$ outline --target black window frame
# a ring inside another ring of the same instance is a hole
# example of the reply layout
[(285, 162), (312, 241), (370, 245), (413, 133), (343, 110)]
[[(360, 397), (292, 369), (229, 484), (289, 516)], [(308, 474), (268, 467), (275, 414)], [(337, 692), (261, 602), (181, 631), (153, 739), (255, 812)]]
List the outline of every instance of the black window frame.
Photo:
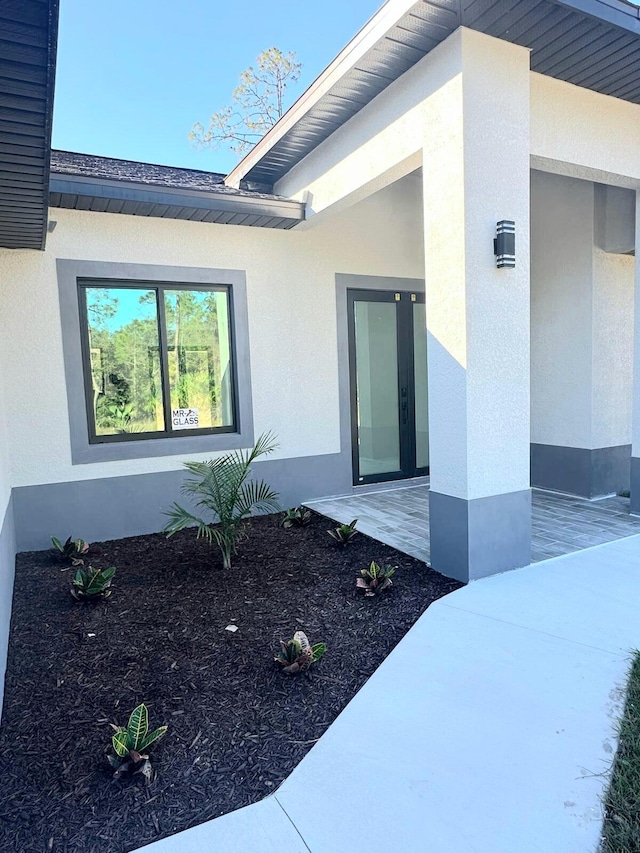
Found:
[[(185, 438), (206, 435), (231, 434), (240, 433), (235, 325), (232, 285), (226, 284), (180, 282), (171, 281), (115, 279), (79, 277), (76, 280), (79, 312), (83, 381), (89, 445), (96, 445), (173, 438)], [(156, 301), (161, 380), (163, 395), (164, 430), (139, 433), (121, 433), (106, 435), (97, 435), (93, 402), (93, 389), (86, 290), (98, 287), (106, 289), (119, 289), (155, 291)], [(229, 426), (181, 429), (170, 428), (171, 414), (171, 402), (166, 319), (164, 291), (180, 291), (223, 292), (227, 295), (229, 342), (231, 361), (231, 408), (233, 423)]]

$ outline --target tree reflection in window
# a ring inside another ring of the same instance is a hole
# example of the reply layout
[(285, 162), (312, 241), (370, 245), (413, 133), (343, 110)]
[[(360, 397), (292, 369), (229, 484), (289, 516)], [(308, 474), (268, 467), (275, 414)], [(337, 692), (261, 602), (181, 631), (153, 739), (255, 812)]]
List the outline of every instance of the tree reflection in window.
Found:
[(188, 410), (195, 415), (197, 428), (207, 430), (230, 429), (234, 427), (229, 297), (226, 289), (190, 289), (171, 286), (138, 287), (96, 286), (85, 286), (88, 370), (90, 377), (87, 386), (94, 436), (99, 437), (124, 437), (128, 434), (171, 434), (182, 429), (172, 417), (174, 410)]

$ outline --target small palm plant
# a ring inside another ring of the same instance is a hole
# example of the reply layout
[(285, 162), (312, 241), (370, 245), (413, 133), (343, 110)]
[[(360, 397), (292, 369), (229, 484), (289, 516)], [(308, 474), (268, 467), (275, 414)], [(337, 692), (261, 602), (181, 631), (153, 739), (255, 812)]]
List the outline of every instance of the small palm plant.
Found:
[(296, 631), (293, 638), (287, 642), (281, 641), (281, 649), (275, 661), (283, 666), (283, 672), (290, 674), (296, 674), (308, 670), (312, 664), (318, 661), (326, 651), (326, 643), (318, 643), (311, 645), (305, 633), (301, 631)]
[(111, 724), (115, 732), (112, 738), (112, 745), (116, 755), (109, 757), (109, 761), (115, 769), (114, 778), (122, 775), (129, 770), (135, 773), (142, 773), (149, 782), (152, 777), (152, 770), (148, 755), (146, 751), (166, 733), (168, 726), (162, 726), (149, 733), (148, 728), (148, 710), (143, 702), (131, 714), (127, 727), (119, 727)]
[(356, 529), (357, 519), (353, 519), (349, 524), (342, 524), (332, 530), (327, 531), (332, 538), (336, 541), (339, 546), (344, 546), (350, 543), (357, 533)]
[(182, 488), (183, 493), (194, 499), (197, 506), (207, 510), (213, 515), (213, 520), (209, 522), (192, 514), (175, 502), (165, 514), (171, 519), (163, 529), (169, 537), (185, 527), (196, 526), (198, 538), (205, 537), (210, 544), (215, 541), (221, 553), (224, 568), (230, 568), (232, 556), (243, 533), (244, 520), (255, 512), (275, 512), (279, 511), (278, 496), (265, 481), (250, 478), (251, 466), (259, 457), (272, 453), (277, 446), (272, 435), (267, 433), (259, 437), (254, 447), (249, 451), (234, 451), (206, 462), (188, 462), (184, 465), (194, 477), (185, 482)]
[(392, 584), (391, 578), (396, 570), (394, 567), (382, 567), (373, 560), (368, 569), (362, 569), (359, 576), (356, 580), (356, 584), (357, 588), (365, 590), (365, 596), (370, 597), (375, 595), (390, 587)]

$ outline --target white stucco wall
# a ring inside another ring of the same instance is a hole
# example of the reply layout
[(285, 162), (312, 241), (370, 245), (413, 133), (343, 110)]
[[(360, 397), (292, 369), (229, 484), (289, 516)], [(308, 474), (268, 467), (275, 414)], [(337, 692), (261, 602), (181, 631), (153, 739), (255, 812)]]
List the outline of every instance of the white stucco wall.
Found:
[(634, 280), (635, 274), (635, 256), (607, 253), (597, 248), (594, 252), (593, 326), (593, 349), (592, 448), (631, 444), (633, 397)]
[(590, 449), (628, 444), (631, 440), (634, 257), (625, 255), (606, 253), (594, 245), (594, 183), (552, 174), (532, 172), (531, 255), (531, 439), (533, 443)]
[(592, 422), (591, 391), (592, 369), (592, 346), (591, 333), (593, 317), (592, 285), (593, 273), (593, 183), (533, 171), (531, 189), (531, 441), (535, 443), (587, 448), (591, 446)]
[(339, 452), (338, 372), (336, 335), (335, 272), (423, 278), (420, 183), (412, 178), (390, 187), (316, 229), (306, 232), (291, 232), (52, 209), (51, 216), (59, 224), (48, 238), (46, 252), (0, 251), (0, 272), (4, 295), (0, 352), (0, 367), (6, 380), (6, 399), (12, 410), (20, 413), (20, 426), (10, 430), (10, 467), (13, 487), (175, 469), (193, 455), (80, 465), (71, 464), (55, 260), (59, 258), (238, 269), (246, 270), (247, 278), (255, 431), (274, 430), (281, 444), (277, 455), (283, 458)]
[(634, 188), (640, 186), (640, 147), (637, 142), (640, 137), (640, 105), (605, 95), (540, 74), (531, 73), (531, 145), (532, 167), (603, 183)]
[[(20, 430), (11, 429), (10, 479), (17, 486), (178, 468), (184, 456), (71, 466), (55, 269), (55, 258), (246, 269), (248, 280), (255, 430), (274, 429), (280, 438), (280, 457), (338, 452), (339, 438), (334, 282), (335, 272), (418, 277), (425, 275), (420, 183), (408, 174), (422, 164), (430, 175), (439, 167), (429, 154), (444, 150), (459, 161), (462, 182), (454, 195), (449, 182), (426, 200), (434, 222), (453, 212), (453, 223), (465, 222), (466, 244), (452, 224), (442, 232), (450, 258), (461, 252), (469, 274), (492, 257), (487, 251), (498, 218), (517, 219), (519, 259), (515, 289), (493, 274), (469, 299), (468, 323), (443, 310), (441, 328), (431, 330), (465, 369), (470, 350), (508, 333), (518, 365), (529, 360), (526, 339), (519, 326), (500, 324), (500, 312), (526, 317), (520, 304), (527, 275), (527, 189), (516, 179), (497, 192), (496, 176), (509, 177), (501, 142), (508, 137), (510, 146), (529, 140), (527, 116), (515, 107), (511, 118), (500, 119), (501, 83), (494, 98), (477, 80), (507, 80), (523, 104), (530, 102), (530, 155), (549, 170), (616, 175), (612, 183), (640, 186), (640, 107), (523, 70), (526, 49), (462, 28), (431, 52), (316, 149), (277, 184), (277, 191), (296, 197), (308, 192), (312, 226), (287, 232), (56, 210), (51, 215), (59, 223), (43, 253), (0, 251), (0, 276), (5, 296), (0, 341), (0, 368), (6, 375), (6, 405), (21, 412)], [(562, 200), (532, 227), (535, 273), (544, 280), (533, 296), (533, 442), (591, 446), (597, 441), (624, 442), (619, 424), (629, 416), (624, 382), (607, 381), (612, 364), (621, 364), (620, 377), (628, 370), (628, 342), (592, 362), (583, 341), (570, 339), (549, 306), (561, 304), (571, 312), (570, 323), (587, 322), (599, 299), (603, 301), (595, 341), (619, 335), (629, 296), (622, 283), (630, 274), (632, 260), (592, 254), (591, 267), (601, 284), (586, 302), (578, 291), (583, 259), (567, 273), (565, 291), (557, 289), (565, 243), (552, 253), (553, 223), (565, 224), (576, 213)], [(519, 435), (529, 411), (525, 392), (510, 411), (478, 405), (503, 364), (496, 353), (479, 371), (462, 404), (465, 412), (452, 412), (442, 422), (486, 436), (487, 418)], [(523, 479), (521, 454), (502, 467), (513, 472), (503, 483), (496, 472), (503, 453), (478, 441), (463, 462), (480, 472), (474, 486), (440, 454), (443, 491), (472, 497), (517, 488)], [(619, 416), (602, 416), (598, 434), (574, 385), (591, 369), (605, 407)], [(557, 360), (569, 365), (559, 386), (546, 381)], [(468, 422), (466, 408), (472, 399), (478, 421)], [(462, 136), (478, 128), (471, 148)], [(578, 255), (584, 233), (573, 233)], [(9, 489), (0, 482), (0, 506)], [(464, 106), (466, 126), (459, 121)], [(483, 72), (474, 79), (474, 65)], [(607, 299), (614, 288), (619, 298)]]
[[(15, 541), (14, 535), (13, 514), (7, 512), (11, 493), (9, 448), (10, 444), (10, 431), (8, 423), (6, 397), (4, 393), (5, 373), (0, 364), (0, 715), (2, 711), (4, 681), (13, 592)], [(4, 281), (0, 275), (0, 326), (3, 326), (7, 296)]]
[[(3, 371), (0, 368), (0, 529), (1, 531), (11, 492), (10, 458), (9, 456), (10, 440), (10, 433), (8, 425), (7, 416), (8, 415), (6, 401), (7, 397), (4, 391), (5, 380)], [(2, 294), (0, 291), (0, 319), (3, 313), (2, 306)]]
[[(632, 457), (640, 458), (640, 262), (635, 265), (634, 288), (634, 307), (635, 317), (639, 318), (634, 327), (634, 343), (633, 360), (634, 364), (633, 377), (633, 397), (634, 403), (632, 421)], [(640, 190), (636, 194), (636, 213), (635, 232), (636, 246), (640, 246)]]
[[(6, 391), (7, 369), (0, 360), (0, 531), (4, 519), (11, 492), (9, 446), (9, 440), (8, 417)], [(2, 273), (2, 269), (0, 265), (0, 329), (4, 330), (8, 323), (8, 311), (11, 298), (11, 292), (8, 281)]]

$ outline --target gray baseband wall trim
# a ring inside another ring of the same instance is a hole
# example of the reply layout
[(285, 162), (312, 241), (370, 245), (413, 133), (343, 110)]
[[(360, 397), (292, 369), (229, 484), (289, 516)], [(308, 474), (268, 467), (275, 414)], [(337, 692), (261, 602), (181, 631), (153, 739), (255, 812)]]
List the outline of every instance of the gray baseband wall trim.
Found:
[(640, 458), (634, 457), (632, 455), (630, 462), (630, 512), (636, 515), (640, 515)]
[(4, 687), (13, 593), (16, 547), (14, 521), (13, 502), (10, 498), (3, 522), (0, 520), (0, 716), (2, 709)]
[(569, 493), (588, 498), (593, 498), (630, 490), (630, 467), (631, 445), (623, 445), (604, 448), (588, 449), (539, 444), (531, 444), (531, 485), (536, 487)]
[[(51, 536), (65, 537), (71, 535), (92, 542), (160, 531), (167, 520), (162, 511), (176, 500), (185, 503), (179, 490), (187, 472), (178, 470), (153, 473), (13, 488), (13, 498), (17, 551), (49, 548)], [(264, 478), (280, 495), (281, 505), (286, 508), (308, 500), (351, 491), (351, 471), (340, 453), (317, 456), (263, 461), (255, 464), (255, 475)]]
[(430, 540), (431, 564), (436, 571), (461, 581), (467, 582), (509, 570), (529, 565), (531, 561), (531, 490), (526, 490), (467, 501), (430, 490)]

